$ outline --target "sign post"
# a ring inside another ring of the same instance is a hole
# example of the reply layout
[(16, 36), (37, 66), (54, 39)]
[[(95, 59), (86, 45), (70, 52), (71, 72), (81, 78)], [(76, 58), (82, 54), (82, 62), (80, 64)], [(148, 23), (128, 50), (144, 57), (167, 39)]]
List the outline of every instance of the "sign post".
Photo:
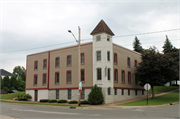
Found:
[(82, 82), (79, 82), (79, 92), (82, 92)]
[(146, 83), (144, 86), (144, 88), (147, 92), (147, 106), (148, 104), (148, 91), (150, 88), (150, 84)]

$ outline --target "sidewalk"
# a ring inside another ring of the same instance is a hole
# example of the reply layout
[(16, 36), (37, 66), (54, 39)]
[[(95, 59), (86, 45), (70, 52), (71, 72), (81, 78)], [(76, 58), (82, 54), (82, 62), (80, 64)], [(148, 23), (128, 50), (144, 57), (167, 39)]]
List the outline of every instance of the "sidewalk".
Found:
[(21, 118), (9, 117), (11, 116), (0, 115), (0, 119), (19, 119)]

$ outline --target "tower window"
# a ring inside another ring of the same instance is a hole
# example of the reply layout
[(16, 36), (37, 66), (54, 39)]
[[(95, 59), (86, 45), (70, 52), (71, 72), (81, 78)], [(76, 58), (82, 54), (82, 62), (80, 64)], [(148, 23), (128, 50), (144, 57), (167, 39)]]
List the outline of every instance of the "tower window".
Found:
[(96, 36), (96, 41), (100, 41), (101, 40), (101, 36)]

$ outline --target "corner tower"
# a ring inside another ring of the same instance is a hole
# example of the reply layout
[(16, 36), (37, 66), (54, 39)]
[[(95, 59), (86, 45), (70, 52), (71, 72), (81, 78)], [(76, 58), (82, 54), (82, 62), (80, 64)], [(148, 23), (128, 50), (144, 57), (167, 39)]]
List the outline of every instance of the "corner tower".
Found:
[(96, 84), (97, 84), (98, 87), (101, 87), (104, 97), (105, 103), (109, 103), (113, 102), (113, 97), (112, 95), (114, 94), (113, 85), (113, 52), (112, 37), (114, 34), (111, 30), (103, 20), (101, 20), (95, 28), (91, 33), (91, 34), (93, 37), (93, 85)]

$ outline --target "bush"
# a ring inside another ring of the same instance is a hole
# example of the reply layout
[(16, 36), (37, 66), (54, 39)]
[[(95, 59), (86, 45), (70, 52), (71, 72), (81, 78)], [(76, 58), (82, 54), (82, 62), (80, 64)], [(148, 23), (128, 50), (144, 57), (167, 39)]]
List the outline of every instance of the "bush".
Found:
[(49, 103), (53, 103), (58, 101), (54, 99), (53, 99), (52, 100), (48, 100)]
[(50, 100), (48, 99), (41, 99), (40, 102), (48, 102)]
[(5, 85), (2, 90), (3, 91), (9, 91), (9, 90)]
[(15, 87), (11, 87), (10, 90), (15, 90)]
[(73, 101), (69, 101), (69, 104), (77, 104), (78, 102), (79, 101), (71, 100)]
[(95, 105), (102, 104), (104, 102), (104, 98), (102, 92), (99, 87), (98, 88), (96, 84), (92, 87), (91, 91), (88, 96), (88, 101), (91, 105)]
[(170, 86), (179, 86), (179, 84), (175, 85), (177, 84), (173, 84)]
[(61, 103), (66, 103), (68, 101), (66, 100), (59, 100), (56, 102)]
[(27, 101), (28, 99), (20, 97), (19, 96), (18, 101)]
[(18, 97), (18, 101), (27, 101), (28, 99), (32, 99), (32, 96), (29, 94), (21, 93)]
[(82, 101), (81, 100), (81, 104), (88, 104), (90, 103), (86, 100)]

